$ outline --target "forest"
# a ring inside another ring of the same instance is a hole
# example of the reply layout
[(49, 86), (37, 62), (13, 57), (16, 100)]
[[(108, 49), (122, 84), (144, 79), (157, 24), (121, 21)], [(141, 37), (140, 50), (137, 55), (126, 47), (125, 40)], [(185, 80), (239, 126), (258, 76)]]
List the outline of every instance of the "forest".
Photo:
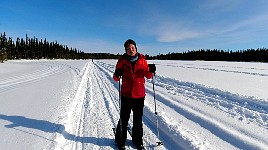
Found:
[(56, 41), (50, 42), (45, 39), (39, 39), (35, 37), (31, 38), (30, 39), (26, 33), (26, 35), (25, 39), (17, 37), (18, 38), (14, 41), (11, 37), (7, 37), (5, 32), (2, 34), (1, 32), (0, 39), (0, 59), (4, 60), (23, 59), (91, 59), (96, 58), (94, 59), (99, 59), (118, 58), (118, 56), (116, 55), (105, 53), (86, 53), (82, 51), (75, 48), (69, 47), (67, 45), (63, 45), (59, 43)]
[[(0, 36), (0, 61), (3, 62), (6, 60), (23, 59), (117, 59), (121, 54), (99, 53), (86, 53), (82, 51), (75, 48), (70, 47), (61, 44), (56, 41), (50, 42), (45, 39), (39, 39), (35, 37), (31, 38), (26, 34), (25, 39), (17, 37), (15, 41), (11, 37), (7, 37), (4, 31)], [(171, 60), (193, 60), (216, 61), (241, 61), (248, 62), (252, 61), (257, 62), (268, 62), (268, 48), (262, 48), (254, 49), (250, 48), (245, 50), (223, 50), (217, 49), (209, 50), (211, 49), (190, 50), (186, 52), (178, 53), (173, 52), (166, 54), (160, 54), (153, 56), (146, 55), (146, 59)]]
[(268, 62), (268, 49), (266, 48), (251, 49), (241, 50), (234, 51), (213, 49), (213, 50), (208, 49), (206, 50), (202, 49), (194, 51), (189, 51), (181, 53), (176, 53), (160, 54), (156, 56), (149, 57), (150, 59), (169, 60), (195, 60), (214, 61), (233, 61), (252, 62), (250, 61), (257, 62)]

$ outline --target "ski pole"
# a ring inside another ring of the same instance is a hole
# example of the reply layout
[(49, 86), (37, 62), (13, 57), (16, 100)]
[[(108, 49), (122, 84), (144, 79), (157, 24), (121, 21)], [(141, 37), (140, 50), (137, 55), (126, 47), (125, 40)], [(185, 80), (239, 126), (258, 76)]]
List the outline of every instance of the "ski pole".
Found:
[(122, 133), (122, 126), (121, 113), (121, 81), (120, 83), (121, 78), (119, 75), (119, 106), (120, 114), (119, 112), (120, 116), (120, 120), (119, 118), (120, 122), (120, 136)]
[[(154, 81), (154, 79), (155, 74), (154, 72), (152, 79), (153, 87), (154, 97), (155, 111), (156, 122), (157, 134), (158, 140), (160, 135), (159, 134), (158, 119), (158, 115), (156, 105), (156, 100), (155, 96), (156, 98), (155, 94)], [(159, 141), (155, 143), (157, 143), (157, 146), (162, 145), (163, 145), (163, 142)]]

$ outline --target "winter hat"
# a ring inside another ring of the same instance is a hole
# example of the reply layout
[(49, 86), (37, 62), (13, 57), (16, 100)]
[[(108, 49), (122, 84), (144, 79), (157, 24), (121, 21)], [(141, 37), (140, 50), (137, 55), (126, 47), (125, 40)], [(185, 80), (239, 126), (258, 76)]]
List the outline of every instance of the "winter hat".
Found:
[(135, 41), (131, 39), (127, 39), (129, 40), (125, 41), (124, 46), (126, 51), (126, 47), (127, 47), (131, 44), (133, 44), (135, 47), (137, 52), (137, 49)]

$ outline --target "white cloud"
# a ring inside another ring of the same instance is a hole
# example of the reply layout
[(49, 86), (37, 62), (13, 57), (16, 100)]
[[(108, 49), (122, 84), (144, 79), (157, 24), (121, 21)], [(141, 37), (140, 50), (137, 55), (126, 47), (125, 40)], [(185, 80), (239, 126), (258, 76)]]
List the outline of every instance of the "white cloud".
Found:
[(160, 30), (156, 33), (157, 35), (157, 40), (160, 42), (175, 42), (184, 40), (189, 39), (196, 38), (200, 36), (200, 33), (194, 31), (188, 30), (172, 29), (171, 29), (167, 27), (165, 30)]
[(190, 22), (189, 24), (187, 24), (182, 22), (178, 22), (165, 19), (157, 19), (160, 21), (154, 22), (147, 22), (147, 24), (143, 25), (140, 30), (139, 33), (143, 35), (144, 34), (152, 36), (154, 36), (157, 41), (160, 42), (173, 42), (182, 41), (188, 39), (196, 38), (201, 36), (202, 34), (199, 32), (195, 31), (195, 29), (189, 26), (191, 26)]

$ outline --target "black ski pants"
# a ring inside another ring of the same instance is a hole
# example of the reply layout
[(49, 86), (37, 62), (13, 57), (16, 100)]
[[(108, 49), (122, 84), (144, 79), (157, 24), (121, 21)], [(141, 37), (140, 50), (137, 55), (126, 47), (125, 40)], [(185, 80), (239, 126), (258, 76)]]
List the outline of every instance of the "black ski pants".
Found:
[(132, 109), (133, 115), (133, 121), (132, 134), (132, 138), (133, 142), (140, 145), (141, 143), (142, 145), (143, 129), (142, 121), (144, 102), (145, 97), (141, 98), (129, 98), (122, 96), (121, 99), (121, 108), (120, 117), (122, 125), (122, 130), (120, 130), (120, 119), (117, 126), (116, 136), (117, 135), (115, 140), (118, 141), (120, 136), (120, 131), (122, 131), (121, 136), (121, 142), (124, 144), (126, 140), (127, 136), (127, 130), (128, 122), (130, 117), (131, 111)]

